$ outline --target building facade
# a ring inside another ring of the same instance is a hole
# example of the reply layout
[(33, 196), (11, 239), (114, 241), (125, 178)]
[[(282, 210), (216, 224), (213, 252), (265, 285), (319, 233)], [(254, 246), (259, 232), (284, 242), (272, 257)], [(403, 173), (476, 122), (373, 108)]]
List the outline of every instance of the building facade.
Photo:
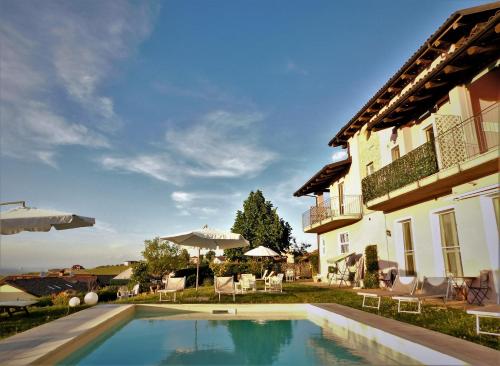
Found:
[(331, 259), (348, 252), (363, 254), (366, 245), (377, 244), (380, 268), (396, 267), (400, 274), (416, 274), (421, 280), (423, 276), (478, 276), (481, 270), (490, 271), (490, 300), (498, 302), (500, 277), (499, 268), (499, 181), (500, 59), (500, 7), (497, 3), (456, 11), (337, 134), (328, 144), (346, 149), (348, 158), (325, 166), (296, 192), (295, 196), (313, 196), (316, 202), (303, 216), (303, 228), (306, 233), (317, 233), (321, 275), (326, 276)]

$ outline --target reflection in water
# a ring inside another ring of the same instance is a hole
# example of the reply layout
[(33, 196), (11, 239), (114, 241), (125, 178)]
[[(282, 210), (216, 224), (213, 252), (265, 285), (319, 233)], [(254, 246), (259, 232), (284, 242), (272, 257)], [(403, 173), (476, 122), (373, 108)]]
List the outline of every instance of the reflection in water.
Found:
[(262, 364), (262, 365), (275, 363), (280, 352), (283, 346), (288, 345), (293, 335), (291, 320), (267, 321), (240, 320), (236, 321), (232, 320), (227, 321), (209, 320), (207, 326), (214, 328), (226, 328), (229, 332), (234, 346), (232, 350), (218, 348), (209, 348), (205, 345), (198, 345), (197, 339), (199, 334), (195, 334), (195, 344), (193, 349), (178, 349), (171, 353), (161, 364)]

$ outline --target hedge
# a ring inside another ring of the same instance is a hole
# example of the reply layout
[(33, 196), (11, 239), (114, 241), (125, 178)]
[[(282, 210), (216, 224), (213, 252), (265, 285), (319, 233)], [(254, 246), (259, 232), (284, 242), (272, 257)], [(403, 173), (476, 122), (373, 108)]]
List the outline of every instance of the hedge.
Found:
[(418, 147), (392, 163), (380, 169), (362, 180), (362, 190), (364, 202), (369, 201), (428, 176), (438, 172), (438, 166), (435, 149), (434, 141), (430, 141)]

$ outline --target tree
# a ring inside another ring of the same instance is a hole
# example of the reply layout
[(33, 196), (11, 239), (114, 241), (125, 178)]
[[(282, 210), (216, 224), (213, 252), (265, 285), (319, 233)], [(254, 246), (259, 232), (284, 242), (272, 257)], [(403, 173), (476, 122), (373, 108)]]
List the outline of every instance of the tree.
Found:
[(132, 283), (139, 283), (141, 288), (141, 291), (147, 290), (147, 285), (150, 281), (150, 277), (148, 273), (148, 267), (146, 262), (141, 261), (133, 265), (131, 280)]
[(208, 263), (211, 263), (214, 258), (215, 258), (215, 253), (216, 255), (215, 251), (211, 250), (209, 251), (204, 255), (206, 256), (204, 256)]
[(142, 254), (145, 260), (146, 260), (148, 273), (154, 276), (158, 277), (162, 276), (166, 273), (181, 269), (187, 267), (189, 263), (189, 255), (186, 249), (181, 249), (178, 245), (172, 244), (166, 241), (163, 241), (158, 237), (151, 240), (145, 240), (145, 248)]
[(294, 242), (291, 226), (277, 214), (277, 210), (270, 201), (266, 201), (261, 190), (255, 192), (251, 192), (243, 204), (243, 210), (237, 210), (236, 217), (232, 229), (233, 232), (242, 234), (250, 243), (250, 247), (230, 249), (225, 250), (225, 255), (231, 260), (243, 260), (247, 259), (243, 254), (245, 251), (261, 245), (272, 249), (278, 253), (285, 251)]

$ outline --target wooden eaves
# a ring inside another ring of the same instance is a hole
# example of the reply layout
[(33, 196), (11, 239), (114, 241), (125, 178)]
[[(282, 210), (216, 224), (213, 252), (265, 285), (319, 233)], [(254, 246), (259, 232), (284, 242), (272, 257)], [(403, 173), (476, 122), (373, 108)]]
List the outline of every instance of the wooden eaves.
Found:
[[(486, 66), (494, 60), (499, 57), (499, 32), (500, 2), (494, 3), (458, 11), (453, 14), (444, 23), (395, 74), (336, 135), (329, 143), (330, 146), (346, 146), (348, 139), (367, 123), (369, 129), (380, 129), (404, 124), (419, 117), (454, 86), (464, 82), (479, 69)], [(397, 95), (438, 57), (449, 49), (453, 43), (457, 49), (407, 91), (402, 95)], [(396, 100), (388, 107), (391, 100)], [(385, 106), (386, 110), (380, 112)]]
[(294, 196), (298, 197), (313, 193), (313, 194), (317, 194), (328, 191), (328, 188), (334, 180), (338, 178), (347, 172), (351, 164), (351, 157), (347, 158), (347, 159), (329, 164), (326, 165), (312, 177), (300, 188), (294, 193)]

